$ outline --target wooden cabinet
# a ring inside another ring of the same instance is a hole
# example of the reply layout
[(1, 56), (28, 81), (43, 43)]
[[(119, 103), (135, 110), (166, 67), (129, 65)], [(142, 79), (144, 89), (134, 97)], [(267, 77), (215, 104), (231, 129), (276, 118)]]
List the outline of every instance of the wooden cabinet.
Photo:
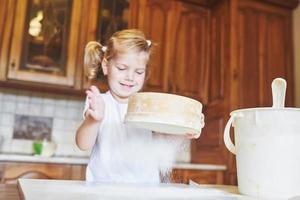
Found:
[(237, 27), (238, 25), (237, 35), (238, 57), (237, 56), (239, 84), (238, 88), (239, 102), (239, 107), (272, 106), (271, 90), (270, 86), (273, 79), (277, 77), (285, 78), (288, 82), (286, 104), (292, 106), (294, 97), (293, 94), (293, 80), (292, 37), (291, 30), (292, 32), (291, 11), (288, 9), (284, 8), (252, 1), (245, 0), (238, 3), (237, 18)]
[(225, 172), (224, 171), (212, 170), (202, 170), (182, 169), (173, 169), (172, 174), (171, 181), (175, 183), (180, 183), (189, 184), (190, 180), (191, 181), (201, 184), (224, 184), (224, 176)]
[[(8, 57), (3, 56), (3, 66), (7, 66), (7, 77), (1, 77), (10, 80), (33, 82), (47, 84), (52, 84), (61, 86), (74, 87), (75, 81), (76, 60), (79, 35), (79, 30), (80, 18), (82, 10), (82, 1), (62, 2), (56, 8), (54, 4), (41, 3), (27, 0), (23, 1), (16, 0), (7, 2), (8, 13), (12, 15), (12, 20), (7, 23), (8, 28), (5, 33), (5, 39), (10, 41), (8, 48), (3, 50)], [(45, 22), (41, 24), (42, 19)]]
[(85, 170), (86, 166), (84, 165), (61, 164), (36, 163), (4, 162), (0, 163), (1, 179), (1, 183), (16, 183), (18, 178), (22, 178), (45, 179), (54, 179), (75, 180), (85, 180)]
[(147, 82), (145, 90), (167, 92), (173, 93), (193, 98), (199, 100), (204, 106), (204, 110), (206, 125), (199, 140), (193, 141), (192, 148), (192, 162), (218, 164), (227, 164), (227, 153), (223, 144), (223, 130), (225, 121), (229, 115), (228, 103), (229, 93), (229, 77), (226, 73), (229, 69), (228, 48), (229, 50), (229, 25), (228, 3), (219, 4), (212, 7), (204, 7), (201, 5), (188, 2), (171, 0), (162, 1), (156, 0), (137, 0), (133, 1), (136, 6), (138, 19), (131, 25), (143, 30), (148, 38), (156, 42), (155, 51), (150, 64), (151, 70), (150, 78)]
[(192, 142), (192, 162), (219, 164), (226, 164), (229, 170), (225, 178), (226, 183), (236, 183), (235, 157), (228, 152), (223, 143), (223, 131), (228, 118), (231, 111), (240, 108), (264, 106), (271, 106), (271, 81), (278, 76), (286, 79), (289, 85), (287, 93), (287, 105), (293, 106), (293, 90), (292, 35), (291, 16), (293, 8), (297, 6), (298, 2), (293, 0), (286, 1), (268, 0), (261, 1), (251, 0), (239, 0), (209, 1), (181, 1), (135, 0), (135, 6), (137, 19), (133, 22), (132, 26), (142, 29), (150, 39), (158, 43), (157, 55), (154, 55), (152, 62), (152, 73), (147, 84), (146, 90), (169, 92), (194, 98), (203, 103), (206, 124), (201, 135), (200, 139)]

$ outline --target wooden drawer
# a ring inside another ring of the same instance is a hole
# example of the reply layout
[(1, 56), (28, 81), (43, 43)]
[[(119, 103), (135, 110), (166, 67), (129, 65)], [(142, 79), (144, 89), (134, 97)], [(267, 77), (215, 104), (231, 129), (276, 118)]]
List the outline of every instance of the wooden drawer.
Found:
[(211, 170), (202, 170), (182, 169), (173, 169), (172, 174), (172, 182), (177, 183), (183, 183), (188, 184), (189, 182), (189, 180), (191, 180), (200, 184), (224, 184), (224, 175), (225, 171)]
[(58, 164), (35, 163), (12, 162), (4, 162), (0, 164), (0, 168), (2, 173), (0, 173), (1, 177), (1, 183), (16, 183), (18, 178), (23, 178), (44, 179), (54, 179), (77, 180), (84, 180), (85, 176), (85, 165)]

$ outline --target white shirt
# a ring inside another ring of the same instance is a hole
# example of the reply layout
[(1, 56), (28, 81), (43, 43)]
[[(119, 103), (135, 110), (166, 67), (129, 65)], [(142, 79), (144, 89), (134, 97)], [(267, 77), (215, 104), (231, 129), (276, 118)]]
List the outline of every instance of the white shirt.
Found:
[[(144, 183), (160, 183), (159, 171), (154, 160), (158, 156), (145, 156), (152, 150), (150, 149), (152, 142), (152, 135), (151, 131), (129, 127), (126, 126), (123, 122), (127, 109), (128, 103), (123, 104), (116, 101), (109, 91), (100, 95), (102, 95), (105, 105), (104, 118), (99, 128), (97, 138), (92, 150), (89, 162), (86, 171), (86, 181), (109, 182)], [(88, 103), (86, 100), (84, 111), (83, 114), (88, 108)]]

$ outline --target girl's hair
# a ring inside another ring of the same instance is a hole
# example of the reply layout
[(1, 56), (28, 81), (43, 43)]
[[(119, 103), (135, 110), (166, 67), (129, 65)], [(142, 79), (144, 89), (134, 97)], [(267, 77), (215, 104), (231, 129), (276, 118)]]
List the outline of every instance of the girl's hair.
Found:
[(104, 46), (97, 42), (96, 41), (92, 41), (87, 44), (85, 48), (84, 63), (85, 73), (89, 79), (93, 79), (97, 77), (101, 71), (101, 63), (104, 58), (108, 60), (108, 61), (113, 58), (119, 54), (130, 52), (146, 52), (148, 55), (148, 60), (151, 53), (151, 41), (145, 39), (145, 35), (141, 31), (134, 29), (128, 29), (124, 30), (114, 33), (107, 42), (107, 46)]

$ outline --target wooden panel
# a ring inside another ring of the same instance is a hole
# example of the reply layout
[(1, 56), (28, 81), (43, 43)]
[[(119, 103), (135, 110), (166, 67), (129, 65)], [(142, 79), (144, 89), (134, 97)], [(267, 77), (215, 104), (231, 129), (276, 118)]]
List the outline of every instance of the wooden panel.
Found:
[(175, 86), (175, 93), (190, 97), (199, 100), (205, 104), (208, 102), (208, 92), (207, 83), (208, 79), (209, 55), (208, 47), (209, 41), (209, 14), (208, 10), (201, 8), (202, 7), (186, 4), (182, 4), (180, 14), (175, 32), (176, 36), (173, 42), (176, 44), (176, 48), (172, 49), (173, 53), (173, 61), (171, 65), (172, 69), (172, 81)]
[(86, 168), (86, 166), (84, 165), (72, 165), (71, 168), (71, 174), (70, 179), (73, 180), (85, 180)]
[(83, 67), (84, 59), (84, 49), (86, 44), (90, 41), (96, 40), (97, 24), (97, 19), (99, 7), (99, 0), (86, 0), (84, 4), (82, 6), (82, 18), (81, 22), (80, 27), (81, 30), (85, 30), (87, 31), (80, 31), (78, 46), (79, 52), (78, 50), (78, 55), (76, 59), (76, 66), (80, 67), (76, 70), (75, 84), (74, 88), (77, 89), (85, 89), (89, 87), (90, 83), (84, 73), (84, 65)]
[(285, 1), (281, 0), (255, 0), (261, 3), (262, 2), (263, 2), (276, 5), (277, 6), (285, 7), (290, 8), (296, 8), (299, 3), (299, 0), (283, 0)]
[(1, 14), (1, 17), (2, 15), (4, 21), (2, 21), (3, 25), (4, 28), (5, 26), (5, 32), (3, 28), (1, 31), (0, 38), (0, 80), (6, 80), (6, 76), (8, 61), (9, 52), (12, 35), (13, 27), (13, 23), (15, 12), (16, 4), (16, 0), (8, 0), (5, 2), (7, 3), (2, 5), (2, 1), (1, 3), (1, 7), (6, 11)]
[[(294, 106), (294, 86), (293, 88), (294, 83), (293, 72), (292, 55), (291, 22), (291, 15), (281, 16), (274, 13), (273, 15), (269, 14), (265, 17), (265, 21), (261, 20), (260, 28), (261, 32), (265, 28), (265, 36), (261, 36), (267, 40), (263, 41), (264, 46), (265, 58), (261, 58), (265, 60), (265, 66), (263, 72), (262, 70), (261, 79), (266, 78), (266, 80), (262, 86), (261, 94), (270, 94), (270, 87), (271, 83), (274, 78), (279, 77), (285, 78), (288, 82), (286, 102), (287, 106)], [(263, 100), (262, 99), (263, 104), (272, 105), (272, 100), (271, 95), (265, 96)]]
[[(229, 73), (228, 64), (229, 63), (228, 56), (228, 52), (229, 44), (227, 39), (229, 34), (228, 25), (228, 3), (223, 3), (211, 10), (211, 26), (210, 32), (211, 37), (206, 39), (210, 41), (210, 62), (208, 70), (209, 71), (206, 85), (207, 97), (207, 101), (204, 107), (205, 121), (205, 126), (202, 131), (200, 138), (192, 141), (191, 152), (192, 150), (192, 162), (219, 164), (227, 164), (227, 157), (228, 153), (223, 143), (223, 133), (225, 122), (229, 115), (228, 105), (229, 101), (229, 80), (228, 71)], [(205, 91), (199, 91), (204, 93)]]
[(239, 19), (238, 23), (239, 27), (239, 36), (238, 34), (239, 48), (238, 54), (239, 61), (238, 63), (240, 76), (239, 77), (239, 88), (238, 94), (239, 104), (239, 108), (251, 107), (255, 107), (259, 106), (259, 101), (260, 103), (258, 92), (259, 94), (259, 63), (258, 58), (259, 60), (258, 50), (259, 46), (258, 45), (258, 13), (251, 10), (241, 11), (239, 14)]
[(165, 63), (166, 58), (167, 42), (168, 35), (170, 31), (169, 26), (172, 22), (170, 21), (172, 12), (171, 13), (172, 5), (173, 1), (169, 0), (164, 1), (154, 0), (149, 0), (145, 1), (139, 1), (139, 6), (140, 12), (138, 21), (137, 28), (141, 29), (145, 34), (147, 39), (150, 39), (153, 43), (153, 50), (151, 58), (150, 57), (148, 79), (146, 80), (145, 91), (154, 91), (167, 92), (168, 88), (168, 81), (167, 77), (168, 67)]
[(215, 116), (217, 117), (207, 118), (206, 117), (207, 122), (208, 120), (209, 122), (203, 130), (203, 131), (199, 140), (197, 143), (197, 147), (204, 149), (211, 150), (220, 148), (223, 144), (223, 133), (224, 121), (222, 117), (223, 116)]
[(279, 10), (277, 9), (272, 12), (268, 8), (267, 12), (262, 9), (265, 7), (258, 7), (255, 3), (253, 7), (247, 3), (247, 7), (240, 7), (238, 21), (239, 31), (238, 35), (239, 53), (238, 57), (240, 78), (239, 91), (239, 107), (243, 108), (247, 107), (272, 106), (271, 83), (274, 78), (279, 77), (285, 78), (288, 82), (287, 101), (287, 105), (293, 105), (293, 82), (291, 54), (292, 45), (290, 35), (290, 31), (291, 27), (290, 22), (290, 15), (284, 10)]
[(213, 106), (215, 107), (207, 108), (204, 113), (205, 115), (205, 126), (202, 131), (200, 138), (192, 141), (191, 150), (192, 153), (191, 160), (194, 163), (199, 163), (220, 164), (227, 164), (227, 158), (228, 152), (225, 147), (223, 141), (223, 132), (226, 121), (224, 120), (227, 118), (226, 113), (227, 113), (225, 108), (221, 106)]
[(204, 170), (181, 169), (180, 169), (173, 169), (172, 172), (172, 182), (176, 183), (180, 183), (189, 184), (189, 182), (190, 180), (200, 184), (224, 184), (224, 171)]
[(17, 185), (7, 184), (8, 185), (2, 184), (0, 184), (0, 199), (7, 200), (18, 200), (22, 199), (20, 198), (18, 189)]
[(69, 179), (70, 177), (70, 166), (68, 165), (47, 164), (27, 163), (5, 163), (4, 172), (3, 178), (1, 182), (8, 183), (16, 183), (17, 179), (20, 178), (38, 178), (57, 179)]
[(1, 1), (0, 14), (0, 49), (1, 51), (1, 47), (2, 45), (4, 32), (6, 27), (5, 26), (6, 17), (7, 13), (6, 14), (8, 7), (7, 9), (8, 4), (8, 0), (3, 0)]
[(14, 25), (13, 35), (11, 43), (10, 56), (9, 62), (8, 77), (10, 79), (25, 81), (42, 83), (58, 85), (69, 86), (74, 86), (75, 71), (76, 57), (78, 50), (79, 26), (81, 18), (81, 13), (82, 1), (74, 1), (72, 5), (71, 19), (70, 32), (68, 39), (67, 46), (67, 60), (65, 68), (66, 68), (66, 74), (63, 76), (44, 73), (40, 72), (36, 72), (28, 71), (21, 70), (21, 62), (22, 48), (25, 24), (27, 7), (28, 5), (28, 0), (21, 1), (19, 0), (16, 4), (16, 11)]
[(210, 31), (211, 35), (210, 49), (211, 53), (210, 52), (209, 82), (208, 86), (209, 90), (209, 95), (208, 104), (211, 105), (217, 104), (224, 103), (225, 99), (225, 92), (229, 96), (226, 90), (228, 91), (228, 82), (229, 77), (226, 75), (229, 73), (228, 62), (229, 64), (228, 56), (229, 42), (228, 38), (229, 34), (229, 29), (227, 4), (223, 4), (211, 10), (211, 27)]

